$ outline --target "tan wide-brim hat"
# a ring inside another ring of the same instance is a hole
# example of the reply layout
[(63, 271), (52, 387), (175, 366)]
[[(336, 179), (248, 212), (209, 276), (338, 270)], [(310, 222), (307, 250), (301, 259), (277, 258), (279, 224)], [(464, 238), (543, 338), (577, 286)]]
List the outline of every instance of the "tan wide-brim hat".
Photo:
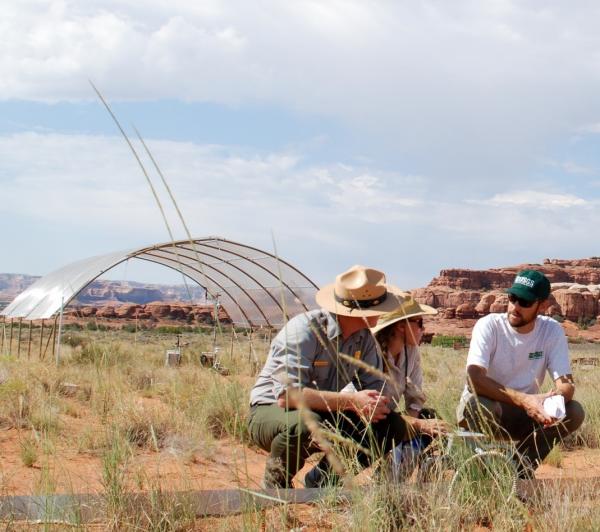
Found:
[(378, 316), (398, 308), (409, 294), (394, 286), (386, 284), (385, 274), (377, 270), (357, 265), (336, 277), (336, 282), (325, 286), (316, 293), (316, 301), (319, 306), (335, 314), (354, 317), (365, 317)]
[(380, 316), (377, 325), (371, 329), (372, 333), (375, 334), (387, 327), (399, 321), (408, 319), (412, 317), (428, 315), (436, 315), (438, 312), (434, 307), (419, 303), (411, 296), (408, 294), (402, 304), (393, 311)]

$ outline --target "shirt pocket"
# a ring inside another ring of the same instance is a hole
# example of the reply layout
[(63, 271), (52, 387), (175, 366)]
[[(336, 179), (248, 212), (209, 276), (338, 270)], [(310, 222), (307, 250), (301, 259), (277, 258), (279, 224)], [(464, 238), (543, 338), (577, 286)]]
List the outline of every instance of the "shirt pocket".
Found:
[(322, 356), (316, 358), (313, 363), (313, 367), (311, 383), (318, 389), (325, 390), (329, 390), (329, 379), (330, 373), (332, 369), (332, 364), (330, 360)]

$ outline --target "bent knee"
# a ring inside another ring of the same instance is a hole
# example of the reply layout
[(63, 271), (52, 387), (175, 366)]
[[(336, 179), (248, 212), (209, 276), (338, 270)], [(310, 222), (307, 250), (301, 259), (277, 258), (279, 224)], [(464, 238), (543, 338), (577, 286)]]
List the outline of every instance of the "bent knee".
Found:
[(477, 396), (473, 395), (469, 399), (466, 404), (465, 412), (467, 412), (471, 415), (476, 415), (484, 419), (492, 417), (498, 419), (502, 416), (502, 406), (500, 402), (481, 395)]
[(572, 400), (565, 404), (566, 414), (565, 423), (570, 432), (577, 430), (581, 425), (585, 418), (585, 412), (582, 405), (578, 401)]

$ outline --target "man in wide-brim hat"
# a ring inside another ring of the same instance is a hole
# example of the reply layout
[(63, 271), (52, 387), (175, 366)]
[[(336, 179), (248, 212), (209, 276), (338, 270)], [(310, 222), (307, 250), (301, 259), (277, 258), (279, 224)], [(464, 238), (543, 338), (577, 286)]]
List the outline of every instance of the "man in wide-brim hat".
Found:
[[(398, 307), (403, 302), (403, 292), (386, 283), (385, 275), (380, 271), (362, 266), (355, 266), (337, 276), (335, 283), (325, 286), (316, 293), (316, 300), (321, 308), (300, 314), (289, 321), (273, 340), (267, 360), (251, 392), (249, 430), (254, 442), (270, 453), (265, 470), (264, 484), (265, 488), (289, 488), (293, 477), (312, 453), (323, 450), (323, 442), (318, 442), (307, 424), (313, 426), (311, 420), (322, 426), (326, 422), (337, 429), (344, 438), (355, 440), (363, 447), (370, 447), (370, 454), (356, 450), (356, 461), (365, 467), (382, 452), (386, 452), (400, 442), (408, 439), (407, 426), (402, 417), (390, 409), (389, 398), (381, 393), (385, 383), (381, 375), (383, 363), (369, 328), (375, 325), (379, 316)], [(354, 383), (357, 393), (348, 393), (340, 391), (350, 382)]]

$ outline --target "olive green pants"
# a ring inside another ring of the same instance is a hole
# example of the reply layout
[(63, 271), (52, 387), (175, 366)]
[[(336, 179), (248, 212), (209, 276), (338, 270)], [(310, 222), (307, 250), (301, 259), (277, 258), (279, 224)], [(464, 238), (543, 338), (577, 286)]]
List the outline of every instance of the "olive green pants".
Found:
[(410, 439), (406, 423), (398, 413), (392, 412), (383, 420), (370, 424), (366, 423), (356, 414), (345, 412), (313, 412), (305, 410), (302, 414), (296, 409), (287, 410), (275, 404), (252, 406), (249, 421), (249, 430), (252, 440), (260, 447), (270, 453), (270, 458), (280, 461), (286, 472), (286, 484), (291, 486), (291, 480), (310, 455), (321, 450), (306, 424), (308, 416), (322, 427), (344, 438), (353, 440), (363, 448), (370, 450), (368, 454), (359, 450), (355, 450), (356, 462), (362, 467), (366, 467), (400, 442)]

